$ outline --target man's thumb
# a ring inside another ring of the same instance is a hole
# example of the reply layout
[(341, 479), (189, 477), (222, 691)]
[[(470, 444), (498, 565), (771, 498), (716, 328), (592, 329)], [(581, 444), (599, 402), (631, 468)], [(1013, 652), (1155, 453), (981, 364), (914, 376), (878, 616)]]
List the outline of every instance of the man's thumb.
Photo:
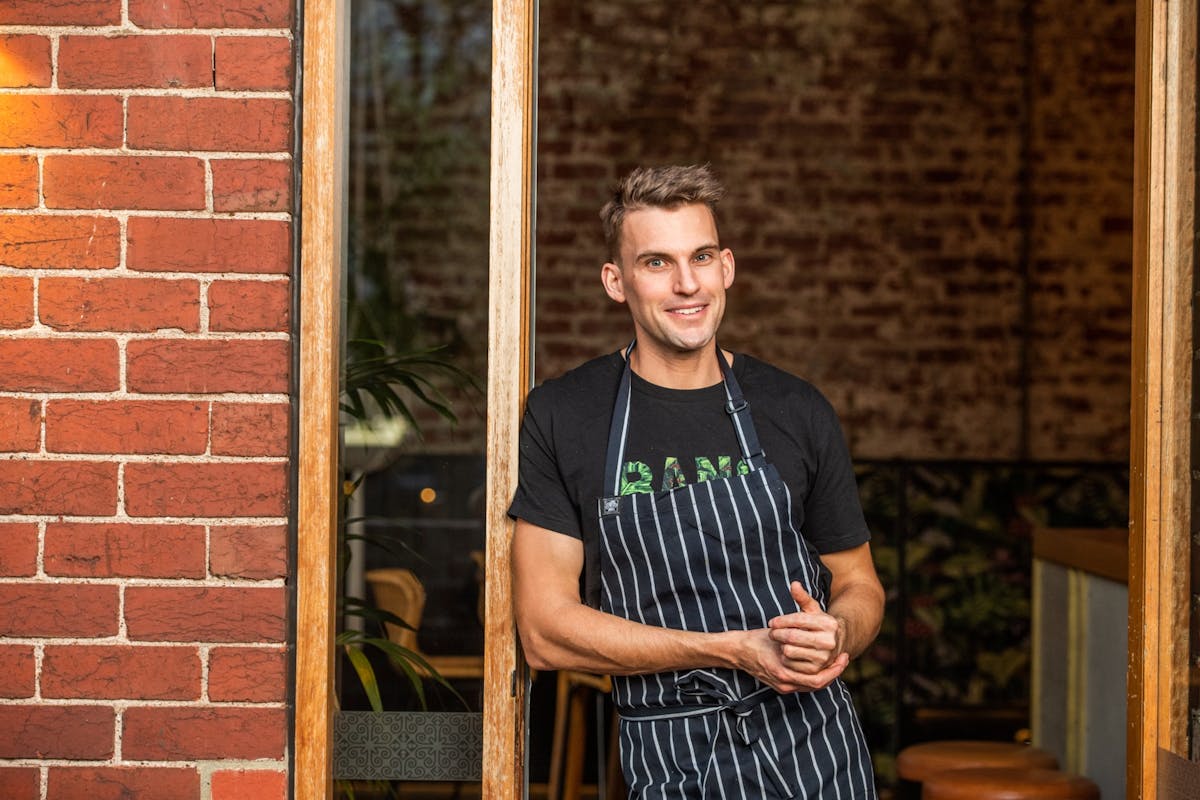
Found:
[(818, 611), (822, 610), (818, 602), (810, 596), (799, 581), (793, 581), (790, 585), (791, 595), (802, 611), (809, 612)]

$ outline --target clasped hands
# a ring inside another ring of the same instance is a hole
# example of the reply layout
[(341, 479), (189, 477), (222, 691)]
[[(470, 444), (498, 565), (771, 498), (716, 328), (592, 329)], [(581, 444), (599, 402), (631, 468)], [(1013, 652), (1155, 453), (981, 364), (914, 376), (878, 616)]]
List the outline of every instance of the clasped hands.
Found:
[(844, 651), (845, 631), (844, 621), (825, 612), (817, 601), (808, 594), (800, 583), (792, 581), (789, 591), (799, 607), (797, 611), (770, 619), (767, 628), (747, 632), (750, 636), (750, 658), (746, 670), (779, 692), (812, 691), (823, 688), (839, 676), (849, 663), (850, 655)]

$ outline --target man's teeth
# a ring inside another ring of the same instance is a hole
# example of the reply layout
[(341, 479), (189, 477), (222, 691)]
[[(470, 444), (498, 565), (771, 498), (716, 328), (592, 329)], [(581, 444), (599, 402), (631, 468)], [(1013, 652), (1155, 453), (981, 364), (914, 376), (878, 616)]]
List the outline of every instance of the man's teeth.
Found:
[(695, 307), (693, 308), (681, 309), (677, 309), (676, 312), (682, 314), (689, 315), (697, 313), (702, 310), (702, 307)]

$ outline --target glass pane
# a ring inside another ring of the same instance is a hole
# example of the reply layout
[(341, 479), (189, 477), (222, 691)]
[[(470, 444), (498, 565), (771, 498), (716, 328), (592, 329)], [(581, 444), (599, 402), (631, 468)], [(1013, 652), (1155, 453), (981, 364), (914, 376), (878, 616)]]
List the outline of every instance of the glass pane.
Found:
[[(335, 775), (345, 795), (463, 796), (480, 774), (482, 692), (486, 370), (489, 162), (490, 0), (353, 0), (350, 49), (348, 237), (345, 333), (347, 401), (343, 419), (343, 470), (346, 481), (344, 565), (339, 597), (346, 599), (339, 667), (339, 714), (335, 752)], [(381, 707), (386, 714), (362, 714)]]

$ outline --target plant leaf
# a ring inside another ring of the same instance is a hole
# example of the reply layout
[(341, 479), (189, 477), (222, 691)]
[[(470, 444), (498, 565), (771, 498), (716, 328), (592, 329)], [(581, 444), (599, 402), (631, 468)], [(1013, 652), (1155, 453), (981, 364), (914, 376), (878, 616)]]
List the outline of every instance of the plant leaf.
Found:
[(372, 709), (377, 713), (381, 713), (383, 709), (377, 679), (373, 668), (365, 654), (352, 644), (345, 644), (344, 649), (351, 663), (354, 668), (365, 691)]

